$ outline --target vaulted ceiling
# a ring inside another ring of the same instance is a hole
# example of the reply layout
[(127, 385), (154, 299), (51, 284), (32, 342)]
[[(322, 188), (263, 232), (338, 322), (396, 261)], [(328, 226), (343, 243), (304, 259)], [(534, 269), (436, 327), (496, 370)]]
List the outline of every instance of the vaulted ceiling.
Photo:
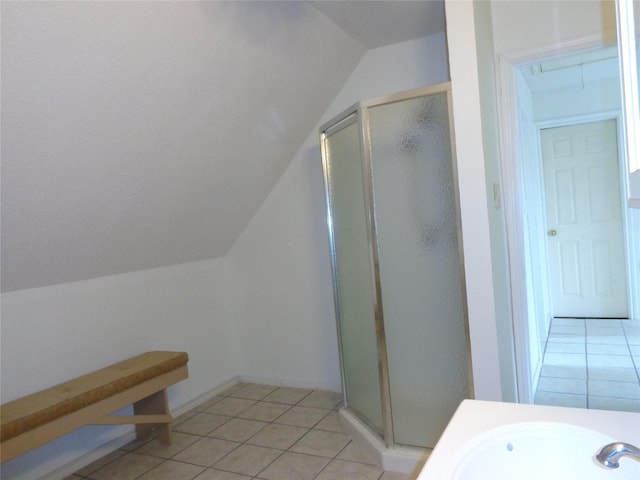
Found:
[(443, 31), (444, 18), (442, 1), (334, 2), (2, 2), (1, 105), (2, 144), (1, 187), (2, 291), (18, 290), (222, 256), (228, 251), (294, 156), (367, 49)]

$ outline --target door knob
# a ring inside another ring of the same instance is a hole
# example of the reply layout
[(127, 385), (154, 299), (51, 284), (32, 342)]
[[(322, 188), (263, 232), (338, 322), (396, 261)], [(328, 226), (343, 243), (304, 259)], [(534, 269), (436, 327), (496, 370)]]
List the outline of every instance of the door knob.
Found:
[(548, 235), (552, 237), (557, 235), (557, 231), (553, 229), (552, 229), (548, 231)]

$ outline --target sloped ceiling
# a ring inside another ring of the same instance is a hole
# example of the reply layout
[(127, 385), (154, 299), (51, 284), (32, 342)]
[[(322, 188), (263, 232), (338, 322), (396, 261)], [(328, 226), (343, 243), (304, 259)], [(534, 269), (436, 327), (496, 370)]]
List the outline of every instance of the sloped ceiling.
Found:
[[(442, 17), (435, 26), (423, 21), (425, 11), (442, 2), (352, 2), (312, 2), (261, 2), (2, 2), (2, 47), (1, 282), (3, 291), (37, 287), (222, 256), (226, 253), (279, 178), (367, 48), (417, 37), (445, 29)], [(367, 16), (377, 36), (367, 31)], [(382, 17), (398, 23), (379, 22)]]
[(354, 38), (370, 49), (408, 40), (439, 32), (445, 32), (444, 1), (387, 1), (355, 0), (333, 1), (311, 1), (312, 5), (333, 20)]

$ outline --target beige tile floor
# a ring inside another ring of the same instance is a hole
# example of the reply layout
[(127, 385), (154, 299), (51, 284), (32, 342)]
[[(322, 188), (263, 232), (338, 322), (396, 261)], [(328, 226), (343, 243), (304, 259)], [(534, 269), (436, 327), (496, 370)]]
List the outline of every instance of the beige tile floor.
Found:
[(338, 410), (342, 402), (341, 395), (332, 392), (244, 383), (240, 383), (175, 420), (172, 446), (163, 446), (155, 439), (145, 443), (133, 442), (84, 468), (66, 479), (119, 480), (253, 480), (410, 480), (410, 475), (382, 470), (341, 428), (338, 421)]
[(640, 412), (640, 322), (632, 320), (606, 319), (554, 318), (551, 323), (550, 332), (547, 340), (541, 372), (535, 397), (535, 404), (562, 406), (581, 408)]

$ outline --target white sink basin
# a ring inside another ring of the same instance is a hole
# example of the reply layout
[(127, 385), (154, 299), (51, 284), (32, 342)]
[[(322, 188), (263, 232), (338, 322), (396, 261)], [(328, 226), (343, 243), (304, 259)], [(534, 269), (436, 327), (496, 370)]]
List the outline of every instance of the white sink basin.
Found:
[(595, 454), (606, 444), (617, 441), (640, 444), (640, 414), (621, 412), (613, 412), (474, 401), (467, 400), (462, 403), (428, 460), (417, 480), (594, 480), (619, 479), (640, 480), (640, 460), (622, 457), (618, 469), (606, 469), (595, 460)]
[[(458, 480), (480, 478), (479, 472), (491, 472), (492, 477), (501, 479), (536, 480), (547, 478), (561, 478), (565, 480), (577, 480), (601, 478), (625, 478), (618, 475), (623, 471), (629, 473), (627, 468), (612, 471), (601, 466), (592, 459), (602, 446), (615, 441), (615, 439), (591, 430), (571, 425), (541, 422), (529, 423), (518, 423), (498, 428), (477, 436), (462, 447), (453, 460), (453, 471), (450, 478)], [(633, 478), (640, 478), (637, 472)]]

